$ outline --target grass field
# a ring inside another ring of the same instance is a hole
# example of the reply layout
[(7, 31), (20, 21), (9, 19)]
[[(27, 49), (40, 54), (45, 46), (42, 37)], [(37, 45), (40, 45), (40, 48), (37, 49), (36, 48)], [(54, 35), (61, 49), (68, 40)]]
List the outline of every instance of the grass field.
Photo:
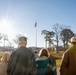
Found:
[(62, 56), (64, 52), (65, 51), (59, 51), (58, 53), (54, 51), (52, 53), (51, 51), (52, 57), (53, 55), (56, 59), (56, 66), (59, 67), (60, 67), (61, 63)]
[(57, 59), (59, 60), (56, 60), (56, 67), (60, 67), (61, 63), (61, 59)]
[[(59, 67), (60, 67), (61, 61), (62, 56), (64, 52), (63, 51), (59, 51), (58, 53), (54, 51), (50, 53), (52, 54), (55, 58), (57, 58), (56, 62), (56, 66)], [(0, 51), (0, 60), (2, 56), (4, 52), (2, 51)], [(1, 62), (2, 61), (0, 61), (0, 62)]]

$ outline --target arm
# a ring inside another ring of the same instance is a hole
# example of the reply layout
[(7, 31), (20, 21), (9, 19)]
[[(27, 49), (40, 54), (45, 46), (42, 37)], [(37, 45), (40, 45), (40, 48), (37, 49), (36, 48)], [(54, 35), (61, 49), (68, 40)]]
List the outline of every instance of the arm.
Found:
[(37, 65), (36, 67), (35, 57), (33, 53), (32, 54), (31, 59), (30, 63), (31, 61), (30, 65), (31, 69), (31, 75), (36, 75), (37, 71)]
[(55, 66), (56, 66), (56, 62), (55, 57), (54, 57), (50, 54), (49, 58), (53, 61)]
[(7, 67), (7, 75), (11, 75), (10, 74), (12, 68), (12, 64), (14, 53), (13, 51), (12, 54), (10, 56)]
[(49, 62), (51, 69), (52, 67), (52, 71), (54, 71), (54, 75), (57, 75), (56, 68), (54, 62), (50, 59), (49, 58)]
[(69, 60), (68, 56), (68, 52), (65, 52), (62, 57), (62, 62), (60, 68), (60, 74), (63, 75), (65, 74), (66, 75), (68, 66), (68, 60)]
[[(56, 68), (55, 67), (54, 62), (50, 59), (49, 58), (49, 63), (51, 68)], [(55, 69), (53, 69), (53, 70), (54, 70)]]

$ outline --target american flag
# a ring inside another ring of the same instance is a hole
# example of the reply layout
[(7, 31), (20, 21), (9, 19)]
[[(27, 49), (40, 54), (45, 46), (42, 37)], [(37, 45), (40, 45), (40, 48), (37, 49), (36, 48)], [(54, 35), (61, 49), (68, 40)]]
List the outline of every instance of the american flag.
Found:
[(38, 26), (37, 25), (37, 22), (36, 21), (34, 27)]

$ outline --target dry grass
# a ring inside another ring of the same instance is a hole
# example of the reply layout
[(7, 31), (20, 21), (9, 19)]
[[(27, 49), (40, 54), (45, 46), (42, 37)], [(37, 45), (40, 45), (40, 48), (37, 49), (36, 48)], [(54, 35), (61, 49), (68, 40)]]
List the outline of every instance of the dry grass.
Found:
[(51, 54), (53, 56), (58, 59), (61, 59), (64, 52), (65, 51), (60, 51), (57, 53), (56, 51), (52, 51)]
[(59, 51), (58, 53), (55, 51), (51, 52), (51, 54), (57, 59), (56, 62), (56, 66), (59, 67), (60, 67), (61, 63), (62, 56), (64, 52), (65, 51)]
[(0, 58), (1, 58), (4, 52), (2, 51), (0, 51)]
[[(51, 52), (52, 55), (56, 58), (57, 58), (56, 62), (56, 66), (59, 67), (60, 67), (61, 61), (62, 56), (64, 52), (63, 51), (59, 51), (58, 53), (55, 51)], [(4, 52), (2, 51), (0, 51), (0, 60)]]
[(57, 59), (59, 60), (56, 60), (56, 67), (60, 67), (61, 63), (61, 59)]

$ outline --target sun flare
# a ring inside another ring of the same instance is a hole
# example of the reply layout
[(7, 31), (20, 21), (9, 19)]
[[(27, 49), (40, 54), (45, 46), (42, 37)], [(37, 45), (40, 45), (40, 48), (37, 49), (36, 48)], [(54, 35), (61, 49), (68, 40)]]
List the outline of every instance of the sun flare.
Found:
[(12, 27), (10, 21), (6, 20), (8, 19), (4, 19), (0, 21), (0, 33), (4, 33), (9, 34), (11, 33)]

